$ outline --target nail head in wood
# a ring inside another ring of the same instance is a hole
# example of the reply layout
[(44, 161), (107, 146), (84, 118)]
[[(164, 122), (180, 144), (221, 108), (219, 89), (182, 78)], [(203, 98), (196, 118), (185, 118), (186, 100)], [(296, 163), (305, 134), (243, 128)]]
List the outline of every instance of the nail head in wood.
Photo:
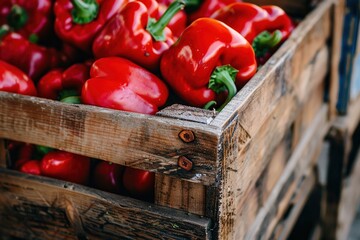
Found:
[(187, 171), (190, 171), (191, 170), (193, 166), (193, 162), (191, 160), (184, 156), (180, 156), (178, 159), (178, 166), (179, 166), (183, 169)]
[(190, 130), (182, 130), (179, 134), (180, 139), (183, 141), (187, 143), (193, 142), (195, 140), (195, 136), (193, 132)]

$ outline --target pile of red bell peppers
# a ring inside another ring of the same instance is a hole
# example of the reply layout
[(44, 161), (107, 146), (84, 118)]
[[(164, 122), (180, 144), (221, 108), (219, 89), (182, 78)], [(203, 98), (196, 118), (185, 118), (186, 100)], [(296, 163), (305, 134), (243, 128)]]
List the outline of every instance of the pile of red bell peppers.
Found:
[[(221, 111), (226, 105), (289, 36), (294, 28), (293, 20), (280, 8), (272, 5), (260, 6), (235, 0), (58, 0), (1, 0), (0, 5), (0, 90), (15, 93), (51, 99), (74, 104), (86, 104), (144, 114), (154, 114), (164, 107), (175, 102), (195, 107)], [(38, 173), (56, 177), (51, 171), (47, 172), (44, 164), (37, 168), (37, 163), (29, 161), (26, 166), (27, 172)], [(75, 157), (75, 162), (82, 162), (83, 168), (88, 168), (88, 159)], [(70, 170), (66, 170), (64, 179), (74, 181), (68, 176), (75, 175)], [(129, 173), (116, 169), (126, 177)], [(102, 168), (115, 168), (114, 164)], [(105, 170), (99, 170), (97, 177)]]
[(129, 167), (125, 167), (117, 164), (95, 159), (72, 153), (32, 144), (14, 141), (7, 141), (7, 149), (11, 159), (10, 164), (10, 168), (29, 174), (45, 176), (67, 181), (78, 184), (90, 186), (105, 191), (118, 194), (126, 195), (146, 201), (153, 201), (154, 190), (155, 174), (150, 172)]

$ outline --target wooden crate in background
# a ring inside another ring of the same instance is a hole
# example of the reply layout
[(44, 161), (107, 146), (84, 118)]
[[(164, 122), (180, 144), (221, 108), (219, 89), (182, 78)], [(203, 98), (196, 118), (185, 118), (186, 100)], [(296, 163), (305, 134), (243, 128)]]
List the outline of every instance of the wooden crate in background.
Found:
[(347, 115), (343, 116), (339, 116), (331, 127), (327, 139), (329, 146), (329, 154), (328, 152), (329, 163), (326, 186), (326, 206), (323, 217), (324, 239), (347, 239), (350, 229), (360, 202), (360, 190), (359, 186), (360, 180), (360, 96), (353, 100), (349, 106)]
[[(5, 148), (0, 148), (0, 234), (22, 238), (67, 239), (117, 239), (263, 239), (274, 238), (286, 239), (307, 198), (317, 182), (314, 170), (323, 141), (331, 122), (331, 112), (335, 107), (334, 100), (324, 101), (325, 93), (336, 92), (336, 78), (331, 68), (338, 60), (336, 40), (339, 36), (336, 22), (337, 1), (324, 0), (303, 18), (291, 36), (250, 81), (229, 103), (220, 113), (178, 105), (171, 106), (152, 116), (118, 111), (92, 106), (66, 104), (49, 100), (0, 92), (0, 137), (47, 146), (132, 167), (148, 170), (156, 173), (155, 194), (154, 203), (149, 203), (54, 179), (24, 174), (6, 168)], [(183, 159), (193, 166), (187, 169), (178, 165)]]

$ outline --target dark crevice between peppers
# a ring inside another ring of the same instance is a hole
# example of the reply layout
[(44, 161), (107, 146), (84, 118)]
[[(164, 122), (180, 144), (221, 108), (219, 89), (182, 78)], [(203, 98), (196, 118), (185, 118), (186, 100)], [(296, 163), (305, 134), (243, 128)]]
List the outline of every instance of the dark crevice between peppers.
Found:
[[(220, 107), (215, 110), (220, 111), (221, 111), (232, 98), (236, 95), (237, 89), (235, 84), (235, 80), (236, 76), (239, 71), (229, 65), (226, 65), (222, 66), (216, 67), (210, 78), (208, 88), (213, 90), (214, 91), (218, 94), (222, 92), (227, 90), (227, 97), (225, 101)], [(218, 103), (215, 101), (209, 101), (204, 107), (204, 109), (210, 109), (215, 105)]]
[(92, 21), (97, 17), (99, 10), (99, 6), (96, 0), (84, 0), (86, 1), (80, 0), (72, 0), (73, 5), (74, 7), (72, 11), (72, 19), (74, 23), (81, 24), (86, 24)]

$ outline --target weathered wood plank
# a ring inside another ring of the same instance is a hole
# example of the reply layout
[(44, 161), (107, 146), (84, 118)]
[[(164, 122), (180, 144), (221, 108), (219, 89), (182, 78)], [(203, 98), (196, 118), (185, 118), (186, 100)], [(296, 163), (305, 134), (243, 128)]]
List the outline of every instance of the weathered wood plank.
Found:
[[(243, 195), (243, 199), (235, 209), (235, 216), (243, 216), (235, 220), (237, 228), (242, 229), (242, 231), (239, 230), (238, 234), (242, 234), (235, 237), (244, 238), (244, 234), (249, 231), (254, 224), (259, 213), (270, 197), (279, 181), (286, 172), (289, 171), (288, 165), (290, 161), (293, 161), (294, 155), (300, 151), (297, 146), (291, 158), (287, 155), (291, 154), (289, 145), (291, 144), (286, 138), (279, 147), (268, 164), (269, 167), (273, 164), (279, 167), (281, 172), (270, 172), (268, 167), (257, 181), (255, 187), (252, 187), (250, 193)], [(283, 189), (281, 193), (278, 197), (278, 199), (285, 199), (290, 198), (292, 192), (296, 187), (294, 176), (290, 176), (286, 185), (283, 185)], [(305, 164), (298, 171), (304, 170), (310, 163), (311, 159), (311, 155), (306, 155), (303, 159), (297, 158), (298, 165)], [(268, 179), (275, 179), (276, 182), (268, 187), (267, 192), (262, 190), (264, 190), (263, 183), (267, 181), (261, 179), (264, 174), (268, 174)], [(325, 123), (326, 115), (326, 107), (321, 110), (321, 114), (317, 117), (320, 122), (320, 116)], [(279, 202), (276, 202), (274, 207), (279, 205)], [(310, 135), (309, 130), (304, 134)], [(314, 147), (316, 147), (318, 143), (314, 142)], [(313, 126), (311, 131), (315, 131), (314, 126)], [(321, 142), (321, 139), (317, 138), (318, 142)], [(317, 127), (321, 128), (319, 122)], [(305, 145), (301, 141), (299, 144)], [(322, 134), (325, 134), (324, 129)], [(252, 203), (257, 201), (257, 204)], [(266, 224), (263, 225), (266, 229)], [(302, 147), (302, 150), (306, 147)]]
[(342, 135), (347, 134), (352, 135), (354, 132), (360, 121), (360, 95), (350, 103), (348, 110), (348, 114), (344, 116), (338, 116), (335, 120), (333, 125), (339, 132), (340, 130)]
[(282, 216), (279, 222), (271, 235), (271, 239), (278, 240), (286, 240), (289, 236), (305, 204), (316, 184), (316, 180), (313, 172), (308, 175), (293, 195), (286, 211), (290, 208), (290, 212), (286, 216)]
[(318, 115), (310, 129), (307, 131), (292, 155), (285, 169), (283, 174), (274, 188), (266, 203), (259, 211), (256, 218), (251, 227), (246, 233), (246, 239), (268, 239), (270, 236), (280, 218), (287, 209), (283, 206), (288, 206), (289, 202), (291, 199), (291, 193), (297, 188), (296, 186), (301, 182), (304, 175), (315, 165), (315, 161), (319, 156), (322, 144), (322, 140), (326, 133), (326, 129), (323, 129), (321, 126), (327, 125), (327, 109), (323, 109)]
[(116, 239), (208, 239), (210, 235), (210, 220), (180, 211), (161, 207), (155, 205), (124, 197), (53, 179), (22, 174), (15, 171), (0, 169), (0, 233), (28, 239)]
[(336, 239), (347, 239), (350, 229), (358, 207), (360, 202), (360, 190), (359, 186), (360, 180), (360, 150), (359, 150), (356, 158), (356, 162), (354, 166), (353, 170), (348, 178), (343, 180), (343, 187), (341, 191), (340, 203), (338, 207), (338, 219), (336, 233)]
[(206, 200), (205, 198), (206, 190), (205, 186), (197, 183), (193, 183), (175, 178), (163, 175), (157, 174), (155, 183), (155, 203), (158, 205), (171, 207), (172, 208), (184, 210), (188, 212), (204, 216), (205, 212)]
[[(149, 116), (141, 114), (129, 113), (91, 106), (66, 104), (60, 102), (8, 93), (0, 92), (0, 137), (52, 147), (124, 165), (175, 176), (195, 182), (200, 182), (206, 185), (214, 184), (216, 176), (218, 135), (219, 130), (213, 127), (197, 123), (164, 118), (157, 116)], [(193, 162), (193, 168), (189, 171), (185, 171), (177, 165), (179, 156), (185, 156)], [(184, 142), (178, 135), (184, 130), (192, 132), (194, 136), (194, 140), (190, 142)]]
[(0, 138), (0, 167), (2, 168), (6, 168), (7, 166), (7, 152), (5, 144), (5, 140)]
[(156, 113), (156, 115), (171, 118), (179, 119), (183, 120), (196, 122), (206, 124), (208, 124), (216, 117), (217, 113), (216, 111), (207, 110), (178, 104), (175, 104), (168, 107), (167, 107)]
[[(295, 119), (299, 116), (301, 109), (308, 106), (312, 106), (312, 102), (307, 102), (309, 98), (322, 84), (326, 74), (326, 69), (327, 63), (322, 57), (318, 59), (323, 64), (315, 64), (319, 61), (315, 60), (307, 67), (312, 68), (312, 74), (308, 75), (310, 79), (307, 91), (307, 94), (299, 92), (302, 88), (293, 87), (294, 91), (290, 91), (281, 98), (275, 110), (248, 143), (243, 144), (241, 127), (239, 130), (239, 122), (238, 118), (234, 118), (233, 125), (229, 127), (224, 135), (224, 139), (223, 166), (223, 189), (231, 189), (231, 191), (224, 191), (220, 200), (220, 205), (226, 209), (220, 211), (221, 215), (221, 220), (220, 224), (223, 228), (221, 234), (226, 235), (239, 228), (240, 222), (246, 225), (250, 222), (244, 217), (240, 218), (242, 209), (246, 209), (249, 213), (251, 207), (244, 207), (244, 203), (248, 197), (249, 192), (254, 186), (270, 159), (271, 155), (287, 132), (290, 128)], [(329, 108), (323, 107), (320, 112), (326, 115), (324, 112)], [(321, 130), (328, 126), (326, 124), (318, 126)], [(323, 99), (321, 95), (317, 95), (320, 101)], [(255, 213), (257, 208), (252, 204)], [(241, 239), (241, 236), (236, 236), (237, 239)], [(316, 56), (327, 56), (322, 54)], [(320, 109), (314, 109), (315, 112)]]

